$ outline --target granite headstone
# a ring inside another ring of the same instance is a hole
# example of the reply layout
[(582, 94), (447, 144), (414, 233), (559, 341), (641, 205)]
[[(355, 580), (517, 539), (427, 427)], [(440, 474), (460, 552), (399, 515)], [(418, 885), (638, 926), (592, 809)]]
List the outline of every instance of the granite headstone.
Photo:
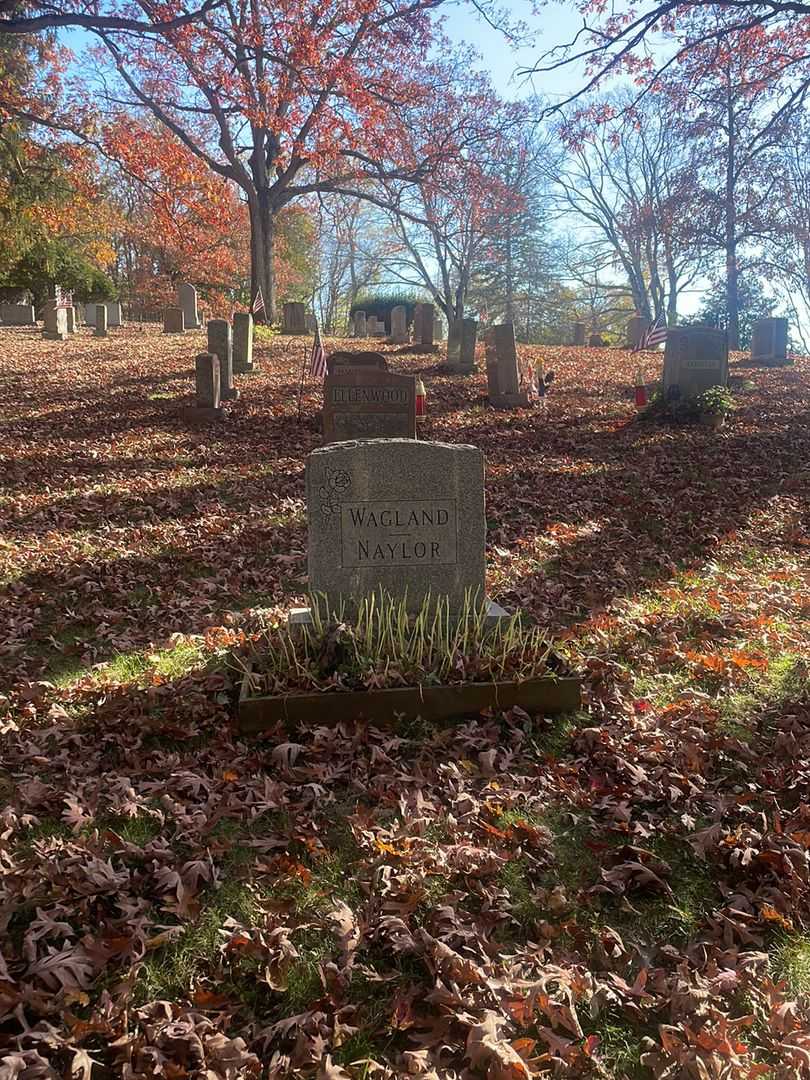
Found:
[(666, 342), (663, 367), (663, 387), (666, 400), (677, 400), (693, 397), (714, 386), (725, 386), (728, 381), (728, 349), (726, 332), (704, 327), (677, 327), (669, 330)]
[(416, 438), (415, 393), (415, 378), (372, 368), (343, 367), (337, 366), (324, 379), (323, 431), (324, 443), (364, 438), (388, 438), (393, 437)]
[(759, 320), (754, 324), (751, 345), (751, 362), (755, 364), (764, 364), (768, 366), (782, 366), (787, 365), (788, 319), (779, 317), (769, 317)]
[(251, 313), (239, 312), (234, 314), (233, 321), (233, 372), (240, 374), (250, 373), (256, 370), (254, 366), (252, 353), (253, 347), (253, 317)]

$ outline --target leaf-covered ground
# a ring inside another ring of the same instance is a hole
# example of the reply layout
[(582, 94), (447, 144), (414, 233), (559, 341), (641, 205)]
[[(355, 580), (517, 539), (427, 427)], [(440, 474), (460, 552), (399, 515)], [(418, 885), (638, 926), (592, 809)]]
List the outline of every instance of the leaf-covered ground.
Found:
[(0, 330), (2, 488), (0, 695), (2, 817), (0, 943), (0, 1078), (405, 1077), (519, 1079), (531, 1075), (682, 1078), (810, 1077), (810, 765), (809, 584), (810, 360), (772, 371), (733, 366), (737, 410), (723, 432), (636, 421), (629, 389), (635, 359), (613, 350), (535, 349), (557, 373), (546, 411), (501, 413), (486, 408), (484, 378), (439, 378), (429, 357), (393, 356), (395, 369), (427, 372), (430, 414), (425, 437), (480, 445), (487, 455), (489, 593), (549, 625), (585, 680), (587, 710), (570, 718), (531, 721), (518, 710), (436, 730), (412, 720), (395, 733), (330, 725), (327, 701), (321, 724), (246, 740), (233, 734), (234, 687), (216, 659), (260, 608), (286, 608), (305, 591), (304, 455), (317, 445), (317, 388), (309, 387), (300, 426), (294, 401), (305, 341), (277, 339), (258, 348), (262, 373), (236, 380), (243, 394), (220, 427), (191, 431), (176, 418), (203, 335), (170, 338), (134, 327), (97, 342), (84, 330), (65, 346), (44, 342), (35, 330)]

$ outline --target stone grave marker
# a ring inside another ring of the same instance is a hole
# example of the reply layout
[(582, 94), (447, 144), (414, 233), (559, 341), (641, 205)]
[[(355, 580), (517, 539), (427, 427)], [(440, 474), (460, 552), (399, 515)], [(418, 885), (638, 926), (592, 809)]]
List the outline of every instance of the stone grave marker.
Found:
[(412, 342), (415, 344), (421, 344), (422, 322), (422, 313), (423, 303), (415, 303), (414, 308), (412, 330)]
[(76, 311), (75, 307), (71, 305), (65, 309), (66, 315), (66, 325), (69, 334), (76, 332), (77, 324)]
[(344, 600), (348, 605), (382, 587), (397, 598), (407, 596), (407, 609), (417, 611), (427, 595), (448, 597), (454, 614), (462, 608), (466, 592), (477, 593), (481, 603), (484, 599), (485, 552), (484, 457), (478, 448), (466, 445), (419, 442), (403, 438), (338, 443), (312, 452), (306, 462), (309, 593), (325, 593), (333, 610)]
[(573, 325), (573, 340), (572, 344), (575, 346), (585, 346), (587, 328), (585, 322), (575, 322)]
[(372, 368), (342, 367), (338, 365), (324, 379), (323, 432), (324, 444), (355, 439), (401, 437), (416, 439), (415, 390), (415, 378)]
[(753, 364), (764, 364), (768, 366), (783, 366), (787, 364), (788, 322), (787, 318), (773, 317), (767, 317), (759, 320), (754, 324), (751, 345), (750, 359)]
[(181, 334), (185, 332), (184, 314), (182, 308), (176, 307), (168, 307), (164, 309), (164, 314), (163, 333), (177, 333)]
[(453, 321), (448, 331), (447, 359), (443, 367), (448, 371), (460, 373), (470, 373), (475, 371), (475, 349), (477, 336), (478, 324), (475, 319), (467, 318)]
[(209, 352), (198, 354), (195, 360), (195, 405), (181, 409), (181, 414), (185, 420), (194, 423), (202, 423), (221, 420), (224, 414), (220, 402), (220, 362), (218, 356)]
[(688, 399), (712, 387), (726, 385), (728, 381), (728, 349), (726, 332), (704, 327), (677, 327), (669, 330), (665, 347), (663, 369), (663, 387), (666, 400)]
[(236, 400), (239, 396), (239, 391), (233, 386), (233, 356), (232, 335), (230, 323), (224, 319), (208, 320), (207, 327), (207, 333), (208, 353), (218, 356), (220, 364), (220, 395), (222, 400)]
[(391, 339), (393, 343), (401, 344), (407, 342), (408, 338), (407, 329), (407, 312), (405, 306), (399, 305), (392, 309), (391, 314)]
[(354, 336), (361, 338), (367, 337), (368, 332), (366, 314), (364, 311), (356, 311), (354, 315)]
[(304, 335), (306, 332), (306, 307), (304, 303), (300, 302), (288, 302), (283, 304), (283, 324), (282, 333), (286, 335)]
[(83, 317), (83, 321), (86, 326), (95, 326), (97, 304), (94, 302), (84, 304)]
[(532, 406), (538, 399), (538, 393), (530, 362), (521, 360), (517, 352), (513, 322), (494, 326), (487, 334), (485, 341), (487, 379), (490, 404), (497, 408), (515, 408)]
[(94, 326), (94, 337), (105, 338), (108, 336), (107, 329), (107, 308), (105, 304), (101, 303), (93, 306), (95, 307), (93, 326)]
[(375, 336), (377, 331), (377, 319), (376, 315), (369, 315), (366, 319), (366, 329), (369, 336)]
[(434, 338), (434, 329), (435, 309), (433, 304), (423, 304), (421, 307), (421, 316), (420, 341), (421, 345), (432, 349)]
[(186, 329), (201, 329), (202, 324), (198, 312), (198, 296), (196, 288), (191, 283), (181, 283), (178, 288), (178, 306), (183, 310), (184, 318), (184, 325)]
[(36, 325), (36, 315), (34, 305), (11, 303), (4, 303), (0, 305), (0, 320), (4, 325), (13, 326), (31, 326)]
[(588, 347), (604, 347), (605, 343), (603, 337), (598, 333), (594, 333), (590, 335), (588, 342)]
[(444, 324), (441, 316), (437, 314), (434, 316), (433, 327), (433, 342), (439, 342), (444, 340)]
[(632, 349), (638, 349), (644, 335), (651, 325), (650, 319), (635, 314), (628, 322), (626, 328), (626, 346)]
[(233, 372), (240, 374), (255, 372), (252, 353), (253, 347), (253, 317), (251, 313), (238, 312), (234, 314), (233, 323)]
[(44, 314), (44, 322), (43, 337), (47, 340), (66, 341), (68, 337), (66, 308), (62, 307), (57, 299), (51, 297), (45, 301)]
[(119, 328), (123, 325), (122, 308), (120, 302), (116, 301), (107, 302), (108, 327), (113, 328)]
[(366, 370), (371, 369), (387, 371), (388, 367), (384, 354), (373, 352), (355, 352), (339, 351), (329, 355), (326, 360), (327, 374), (331, 374), (339, 369), (343, 371), (351, 369), (357, 369)]

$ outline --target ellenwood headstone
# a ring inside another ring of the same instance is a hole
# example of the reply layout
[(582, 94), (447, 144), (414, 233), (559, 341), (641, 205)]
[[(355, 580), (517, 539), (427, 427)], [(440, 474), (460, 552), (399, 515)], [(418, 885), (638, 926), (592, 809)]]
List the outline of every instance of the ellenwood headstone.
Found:
[(416, 439), (416, 378), (369, 367), (345, 367), (338, 365), (324, 379), (323, 432), (324, 444), (355, 439), (402, 437), (408, 439)]
[(691, 398), (715, 386), (725, 386), (728, 382), (728, 348), (726, 332), (704, 327), (676, 327), (668, 331), (664, 355), (663, 374), (664, 397), (668, 400), (677, 400)]
[(388, 439), (341, 443), (312, 452), (307, 460), (306, 475), (309, 544), (308, 551), (309, 592), (326, 594), (331, 609), (336, 611), (342, 599), (348, 606), (382, 587), (397, 598), (406, 597), (409, 612), (418, 611), (426, 595), (449, 597), (451, 612), (461, 611), (467, 591), (484, 600), (485, 551), (484, 456), (478, 447)]

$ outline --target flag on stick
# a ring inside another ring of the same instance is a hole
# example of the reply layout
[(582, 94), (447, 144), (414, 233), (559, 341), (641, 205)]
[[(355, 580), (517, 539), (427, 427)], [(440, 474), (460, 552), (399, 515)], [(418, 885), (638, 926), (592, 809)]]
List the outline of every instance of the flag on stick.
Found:
[(259, 287), (250, 308), (251, 313), (257, 321), (261, 320), (266, 321), (266, 313), (261, 286)]
[(666, 342), (667, 334), (667, 329), (665, 317), (662, 312), (647, 329), (641, 337), (637, 346), (633, 351), (638, 352), (655, 348), (662, 343)]
[(321, 337), (319, 327), (316, 322), (315, 336), (310, 361), (310, 375), (317, 378), (324, 378), (326, 373), (326, 356)]

